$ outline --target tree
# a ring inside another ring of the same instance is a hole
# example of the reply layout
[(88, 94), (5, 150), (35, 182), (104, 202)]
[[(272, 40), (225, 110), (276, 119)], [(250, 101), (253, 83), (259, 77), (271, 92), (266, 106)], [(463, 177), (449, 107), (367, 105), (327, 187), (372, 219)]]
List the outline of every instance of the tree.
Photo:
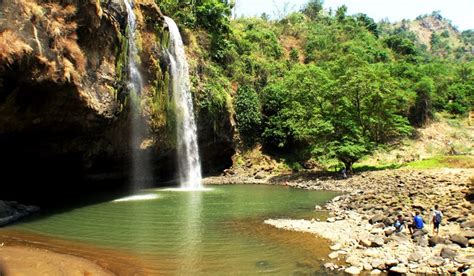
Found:
[(253, 142), (255, 138), (260, 134), (260, 130), (262, 118), (259, 98), (256, 92), (251, 87), (245, 86), (240, 86), (237, 91), (237, 95), (234, 102), (236, 116), (237, 126), (243, 140), (247, 142)]
[(377, 23), (370, 17), (365, 14), (361, 13), (357, 15), (356, 14), (357, 21), (364, 26), (367, 30), (373, 34), (378, 38), (380, 34), (380, 32)]
[(314, 20), (318, 18), (319, 13), (323, 8), (323, 0), (309, 0), (303, 7), (301, 11), (301, 12), (307, 16), (312, 20)]
[(345, 19), (347, 11), (347, 6), (345, 5), (341, 5), (343, 6), (338, 7), (336, 11), (336, 17), (339, 22), (341, 22)]
[(415, 91), (417, 95), (415, 104), (412, 109), (410, 115), (411, 123), (416, 126), (420, 127), (425, 125), (433, 117), (432, 108), (432, 96), (435, 90), (435, 85), (433, 79), (427, 77), (423, 77), (415, 86)]

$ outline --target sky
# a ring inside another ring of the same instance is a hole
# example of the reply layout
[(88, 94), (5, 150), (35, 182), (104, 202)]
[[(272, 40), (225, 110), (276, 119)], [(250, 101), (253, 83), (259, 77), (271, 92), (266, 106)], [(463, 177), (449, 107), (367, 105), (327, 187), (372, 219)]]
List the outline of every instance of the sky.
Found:
[[(324, 9), (332, 8), (333, 10), (342, 5), (348, 6), (348, 14), (364, 13), (378, 21), (382, 19), (389, 19), (390, 22), (400, 21), (402, 19), (415, 19), (418, 15), (429, 14), (433, 11), (441, 11), (441, 15), (445, 18), (449, 19), (460, 30), (474, 29), (474, 0), (324, 0)], [(297, 10), (308, 0), (236, 0), (236, 12), (238, 17), (243, 15), (250, 16), (260, 15), (264, 12), (273, 17), (281, 14), (285, 12), (285, 6), (287, 6), (287, 10)]]

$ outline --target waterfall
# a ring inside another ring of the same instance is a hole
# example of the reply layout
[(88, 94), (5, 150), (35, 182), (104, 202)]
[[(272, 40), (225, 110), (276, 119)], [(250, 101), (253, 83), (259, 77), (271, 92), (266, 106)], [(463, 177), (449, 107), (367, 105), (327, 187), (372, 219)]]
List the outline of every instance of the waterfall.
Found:
[(193, 104), (190, 91), (189, 68), (186, 58), (183, 42), (178, 28), (175, 22), (169, 17), (165, 17), (165, 21), (168, 25), (170, 36), (170, 43), (168, 51), (168, 55), (170, 60), (171, 84), (176, 111), (177, 125), (177, 143), (179, 174), (182, 189), (193, 190), (197, 190), (202, 189), (202, 183), (201, 166), (198, 147), (197, 129), (194, 116)]
[(149, 164), (149, 159), (142, 144), (147, 134), (147, 127), (146, 123), (141, 116), (140, 97), (143, 87), (143, 80), (137, 62), (139, 59), (139, 54), (136, 42), (136, 17), (133, 10), (133, 0), (124, 0), (127, 12), (128, 57), (128, 70), (129, 80), (128, 84), (130, 104), (130, 114), (131, 118), (130, 125), (130, 145), (132, 152), (132, 185), (134, 191), (141, 189), (146, 188), (146, 181), (151, 181), (151, 176)]

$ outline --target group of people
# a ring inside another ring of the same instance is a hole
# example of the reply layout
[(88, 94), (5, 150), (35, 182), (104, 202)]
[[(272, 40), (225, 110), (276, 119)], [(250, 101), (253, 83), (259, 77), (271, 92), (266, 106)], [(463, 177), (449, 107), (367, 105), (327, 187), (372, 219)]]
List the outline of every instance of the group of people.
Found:
[[(412, 235), (416, 230), (420, 230), (424, 229), (424, 225), (425, 223), (419, 211), (415, 211), (412, 222), (407, 224), (407, 228)], [(433, 234), (439, 235), (439, 229), (443, 216), (442, 212), (439, 210), (439, 206), (435, 204), (434, 210), (432, 214), (431, 221), (433, 224)], [(405, 227), (405, 222), (403, 216), (399, 214), (395, 223), (394, 222), (395, 232), (400, 234)]]

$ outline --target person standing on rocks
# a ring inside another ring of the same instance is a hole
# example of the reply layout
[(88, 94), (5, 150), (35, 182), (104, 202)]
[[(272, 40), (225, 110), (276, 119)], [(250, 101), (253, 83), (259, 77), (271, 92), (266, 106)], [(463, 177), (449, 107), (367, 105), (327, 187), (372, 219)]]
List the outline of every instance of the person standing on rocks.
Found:
[(415, 215), (413, 218), (413, 222), (407, 226), (410, 232), (410, 234), (413, 234), (415, 230), (422, 230), (424, 226), (423, 218), (421, 216), (419, 211), (416, 211)]
[(442, 220), (443, 215), (441, 211), (439, 210), (439, 206), (437, 205), (435, 205), (432, 217), (433, 227), (433, 234), (435, 234), (435, 231), (437, 236), (439, 234), (439, 230), (440, 224)]

